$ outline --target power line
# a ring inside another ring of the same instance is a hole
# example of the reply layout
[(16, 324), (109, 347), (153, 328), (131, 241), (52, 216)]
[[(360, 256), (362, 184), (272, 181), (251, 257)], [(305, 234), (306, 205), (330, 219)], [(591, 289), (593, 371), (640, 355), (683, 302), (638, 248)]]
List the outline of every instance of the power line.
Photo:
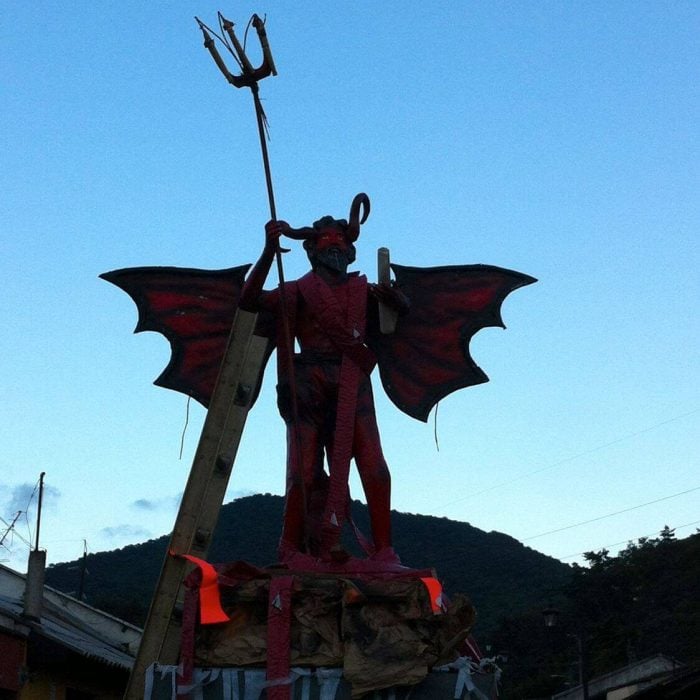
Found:
[(446, 503), (439, 507), (444, 508), (481, 495), (499, 488), (507, 486), (529, 477), (560, 466), (637, 436), (699, 412), (700, 409), (696, 409), (671, 418), (628, 434), (573, 455), (541, 468), (528, 472), (522, 474), (511, 479), (472, 493)]
[[(448, 565), (453, 562), (465, 558), (469, 556), (469, 548), (465, 547), (458, 551), (454, 551), (446, 556), (431, 559), (431, 565), (435, 567), (439, 567), (443, 565)], [(563, 557), (553, 555), (549, 555), (539, 552), (544, 556), (561, 561), (585, 554), (587, 552), (582, 552), (568, 555)], [(519, 572), (518, 576), (527, 575), (530, 571), (541, 567), (541, 562), (537, 561), (523, 571)], [(626, 544), (640, 538), (632, 538), (619, 543), (607, 545), (596, 550), (585, 550), (588, 551), (597, 551), (619, 545)], [(700, 521), (695, 521), (684, 525), (673, 527), (674, 531), (700, 523)], [(660, 531), (658, 530), (645, 536), (650, 537), (658, 535)], [(523, 542), (514, 537), (512, 537), (517, 541)]]
[[(649, 533), (640, 537), (625, 540), (620, 542), (604, 545), (593, 550), (586, 550), (589, 551), (599, 551), (603, 549), (607, 549), (610, 547), (615, 547), (628, 544), (631, 542), (644, 538), (653, 537), (659, 533), (655, 532), (653, 533)], [(678, 530), (698, 524), (700, 520), (699, 520), (672, 528), (674, 532)], [(586, 552), (579, 552), (574, 554), (570, 554), (562, 557), (556, 557), (563, 561), (563, 560), (572, 558), (586, 554)]]
[(700, 486), (689, 489), (688, 490), (667, 496), (611, 513), (570, 525), (548, 531), (522, 539), (523, 543), (541, 537), (563, 531), (608, 518), (620, 514), (653, 504), (667, 500), (699, 490)]

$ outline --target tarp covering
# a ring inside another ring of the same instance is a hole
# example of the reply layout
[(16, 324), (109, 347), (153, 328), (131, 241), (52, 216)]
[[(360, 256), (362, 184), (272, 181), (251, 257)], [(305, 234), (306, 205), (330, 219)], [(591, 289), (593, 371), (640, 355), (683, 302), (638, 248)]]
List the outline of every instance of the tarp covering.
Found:
[[(268, 680), (285, 681), (291, 667), (342, 667), (345, 681), (351, 684), (354, 698), (373, 690), (403, 685), (415, 685), (426, 677), (430, 669), (453, 661), (459, 656), (458, 651), (474, 622), (475, 612), (467, 598), (458, 594), (448, 603), (443, 596), (436, 596), (436, 585), (425, 583), (425, 571), (377, 577), (359, 575), (353, 578), (319, 573), (257, 572), (230, 565), (219, 569), (219, 584), (222, 607), (231, 620), (223, 624), (209, 625), (195, 624), (197, 574), (191, 581), (184, 622), (182, 653), (187, 683), (187, 667), (268, 667)], [(439, 610), (435, 602), (439, 598), (445, 606)]]

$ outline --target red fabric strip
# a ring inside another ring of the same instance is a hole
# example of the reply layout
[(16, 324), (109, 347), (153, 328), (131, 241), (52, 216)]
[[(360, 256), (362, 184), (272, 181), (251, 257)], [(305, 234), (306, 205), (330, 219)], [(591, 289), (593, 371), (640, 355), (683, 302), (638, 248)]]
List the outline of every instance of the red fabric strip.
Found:
[(229, 617), (224, 611), (221, 606), (218, 582), (218, 575), (214, 567), (206, 561), (190, 555), (181, 554), (170, 553), (174, 556), (179, 556), (189, 561), (197, 566), (203, 575), (199, 589), (200, 619), (200, 624), (214, 624), (228, 621)]
[(443, 612), (442, 589), (442, 585), (435, 577), (422, 577), (421, 580), (425, 586), (428, 592), (430, 600), (432, 612), (436, 614)]
[(291, 602), (292, 588), (294, 580), (294, 576), (281, 576), (271, 578), (269, 593), (267, 629), (267, 681), (272, 684), (267, 687), (267, 700), (290, 700), (290, 687), (289, 679), (290, 671), (291, 639), (290, 635), (291, 617)]
[(346, 317), (333, 291), (318, 275), (312, 273), (304, 276), (298, 283), (300, 292), (316, 317), (324, 332), (342, 354), (333, 447), (329, 460), (330, 480), (326, 506), (322, 522), (322, 556), (327, 553), (339, 540), (348, 510), (348, 482), (350, 463), (352, 458), (357, 399), (361, 371), (371, 372), (375, 361), (374, 355), (363, 343), (365, 331), (367, 298), (367, 282), (364, 276), (350, 277), (347, 282), (348, 291)]

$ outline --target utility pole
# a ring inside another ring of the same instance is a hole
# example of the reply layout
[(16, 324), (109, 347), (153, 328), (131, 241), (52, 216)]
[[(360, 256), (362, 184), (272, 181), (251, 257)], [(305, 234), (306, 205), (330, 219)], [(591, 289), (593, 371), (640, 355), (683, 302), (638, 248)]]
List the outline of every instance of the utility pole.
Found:
[(84, 544), (83, 553), (80, 566), (80, 575), (78, 593), (78, 600), (83, 601), (84, 597), (84, 588), (86, 575), (87, 571), (86, 567), (87, 549), (87, 542), (84, 538), (83, 543)]
[(39, 546), (40, 532), (43, 498), (44, 484), (45, 472), (41, 472), (40, 476), (39, 485), (38, 507), (37, 518), (37, 526), (35, 542), (35, 550), (39, 551)]

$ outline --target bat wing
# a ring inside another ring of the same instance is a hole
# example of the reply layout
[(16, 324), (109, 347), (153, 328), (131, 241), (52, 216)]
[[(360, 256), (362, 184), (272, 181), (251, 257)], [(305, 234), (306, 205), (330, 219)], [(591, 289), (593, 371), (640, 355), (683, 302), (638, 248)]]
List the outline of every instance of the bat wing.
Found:
[(427, 421), (431, 409), (440, 400), (455, 390), (488, 381), (488, 377), (469, 355), (469, 344), (472, 336), (482, 328), (493, 326), (505, 327), (500, 314), (501, 303), (511, 291), (536, 281), (533, 277), (517, 272), (488, 265), (472, 265), (425, 268), (409, 267), (392, 264), (397, 287), (410, 299), (410, 310), (398, 319), (396, 330), (393, 334), (370, 333), (368, 341), (377, 356), (381, 380), (388, 395), (400, 410), (422, 421)]
[(138, 322), (134, 332), (155, 331), (165, 335), (171, 346), (171, 358), (166, 368), (155, 381), (156, 385), (185, 393), (207, 406), (212, 395), (229, 337), (246, 273), (250, 265), (218, 270), (206, 270), (171, 267), (148, 267), (126, 268), (104, 273), (100, 277), (118, 286), (132, 298), (138, 308)]

